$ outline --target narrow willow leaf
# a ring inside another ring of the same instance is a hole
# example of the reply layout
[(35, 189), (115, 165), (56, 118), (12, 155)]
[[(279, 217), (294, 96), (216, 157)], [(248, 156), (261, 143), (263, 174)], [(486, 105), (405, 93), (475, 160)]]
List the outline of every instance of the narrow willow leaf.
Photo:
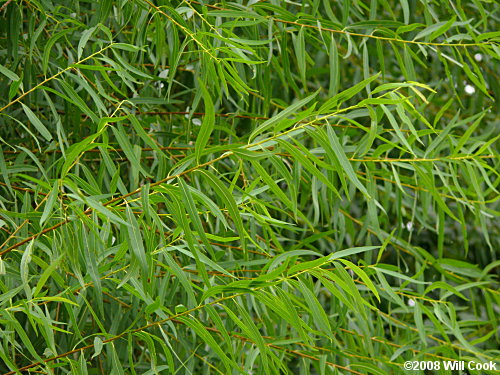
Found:
[(195, 151), (196, 159), (198, 163), (213, 130), (215, 121), (215, 116), (214, 105), (211, 98), (210, 94), (204, 84), (200, 79), (198, 83), (202, 91), (204, 100), (205, 111), (205, 115), (203, 119), (199, 133), (196, 140), (195, 147)]
[(8, 188), (12, 195), (14, 194), (10, 181), (9, 174), (5, 160), (4, 156), (4, 152), (1, 145), (0, 146), (0, 171), (5, 182)]
[(142, 125), (139, 121), (136, 116), (131, 115), (128, 118), (137, 133), (141, 138), (148, 146), (152, 148), (161, 155), (165, 155), (164, 154), (160, 147), (153, 141), (151, 137), (147, 134)]
[(414, 312), (414, 316), (415, 322), (420, 338), (421, 341), (424, 346), (427, 346), (427, 342), (426, 331), (423, 322), (422, 312), (420, 307), (420, 303), (419, 301), (415, 301)]
[(324, 287), (338, 300), (344, 305), (353, 310), (355, 309), (354, 305), (350, 300), (343, 292), (344, 292), (348, 295), (352, 296), (351, 290), (342, 279), (333, 273), (319, 269), (317, 270), (311, 270), (310, 273), (318, 278), (321, 282)]
[(73, 29), (75, 28), (68, 28), (57, 33), (50, 37), (48, 41), (45, 46), (42, 58), (42, 69), (43, 73), (46, 73), (48, 68), (50, 56), (54, 45), (58, 40), (67, 34), (75, 30)]
[(304, 28), (301, 28), (298, 33), (297, 36), (295, 45), (295, 49), (298, 65), (298, 69), (301, 76), (302, 81), (305, 83), (306, 75), (306, 54), (305, 45)]
[(20, 79), (20, 77), (15, 73), (10, 70), (4, 66), (0, 64), (0, 73), (4, 75), (8, 78), (13, 81), (19, 81)]
[(15, 81), (10, 85), (9, 89), (8, 100), (11, 101), (18, 93), (20, 86), (22, 89), (24, 74), (22, 71), (20, 79), (16, 81)]
[(407, 24), (409, 23), (410, 14), (410, 10), (408, 2), (408, 0), (400, 0), (401, 6), (403, 10), (404, 19), (404, 23)]
[(92, 111), (88, 105), (80, 96), (74, 88), (72, 84), (69, 84), (64, 81), (60, 81), (59, 84), (62, 88), (66, 94), (77, 107), (84, 113), (91, 118), (94, 123), (99, 123), (99, 118), (94, 111)]
[(464, 133), (460, 138), (454, 149), (452, 153), (453, 155), (457, 155), (463, 148), (463, 147), (467, 142), (473, 133), (481, 122), (483, 118), (486, 113), (484, 111), (482, 114), (472, 125), (468, 126), (467, 130)]
[(357, 266), (353, 263), (344, 259), (340, 259), (340, 261), (346, 265), (358, 275), (372, 292), (378, 300), (380, 302), (382, 301), (381, 300), (378, 292), (375, 286), (368, 276), (361, 268)]
[(431, 291), (437, 288), (439, 288), (447, 290), (452, 294), (454, 294), (467, 301), (468, 301), (468, 299), (454, 287), (444, 282), (440, 281), (436, 281), (427, 287), (423, 294), (425, 295), (429, 293)]
[[(333, 151), (335, 152), (335, 156), (340, 164), (347, 175), (348, 179), (352, 181), (355, 185), (367, 198), (371, 199), (369, 194), (364, 185), (360, 182), (353, 169), (350, 162), (345, 154), (343, 149), (334, 131), (331, 127), (327, 128), (328, 137), (332, 146)], [(340, 170), (339, 173), (343, 173)]]
[(281, 200), (286, 205), (288, 209), (296, 214), (296, 209), (290, 200), (272, 178), (261, 165), (257, 162), (253, 162), (252, 164), (262, 179), (270, 188)]
[(308, 287), (300, 280), (298, 282), (298, 286), (300, 290), (304, 297), (305, 301), (311, 312), (315, 322), (317, 328), (321, 330), (323, 334), (333, 339), (333, 335), (331, 331), (331, 327), (327, 316), (323, 308), (316, 297)]
[(91, 38), (97, 27), (98, 26), (94, 26), (94, 27), (88, 29), (82, 32), (80, 41), (79, 41), (77, 50), (78, 56), (78, 60), (80, 60), (83, 52), (83, 50), (87, 43), (90, 38)]
[(179, 180), (180, 190), (182, 195), (182, 199), (187, 211), (196, 230), (202, 241), (205, 246), (206, 250), (214, 257), (215, 257), (214, 251), (210, 243), (207, 238), (194, 201), (190, 191), (187, 186), (187, 185), (181, 177)]
[(183, 231), (185, 235), (187, 244), (189, 248), (191, 256), (195, 259), (197, 268), (200, 272), (204, 281), (207, 285), (211, 285), (211, 284), (208, 278), (208, 274), (206, 270), (205, 263), (201, 261), (201, 252), (197, 242), (193, 234), (186, 216), (186, 212), (180, 200), (176, 196), (172, 195), (172, 202), (166, 201), (167, 205), (170, 209), (176, 219), (177, 223), (179, 226), (179, 231)]
[(47, 219), (52, 212), (53, 208), (58, 196), (59, 188), (59, 181), (55, 180), (51, 190), (44, 208), (42, 215), (40, 219), (40, 225), (44, 225), (43, 224)]
[(394, 116), (391, 112), (385, 105), (381, 104), (381, 107), (386, 115), (391, 125), (395, 131), (398, 137), (406, 148), (406, 151), (415, 155), (412, 148), (405, 137), (400, 128), (397, 121)]
[(238, 365), (234, 361), (229, 358), (221, 348), (216, 341), (212, 336), (203, 326), (196, 318), (179, 317), (178, 319), (183, 323), (189, 327), (209, 345), (217, 354), (222, 360), (227, 372), (230, 373), (232, 368), (238, 368)]
[(172, 258), (167, 252), (164, 257), (166, 261), (173, 273), (179, 279), (180, 283), (184, 286), (184, 290), (187, 295), (188, 299), (187, 304), (188, 308), (190, 309), (194, 308), (197, 304), (197, 300), (192, 286), (186, 275), (186, 274)]
[(142, 49), (137, 46), (131, 44), (125, 43), (114, 43), (113, 42), (112, 47), (115, 48), (131, 52), (136, 52), (142, 50)]
[(86, 198), (85, 199), (86, 203), (92, 208), (98, 212), (100, 212), (103, 216), (116, 223), (125, 225), (131, 228), (132, 224), (124, 220), (118, 215), (114, 213), (109, 209), (105, 207), (102, 203), (95, 200), (92, 198), (88, 197)]
[(318, 112), (321, 114), (327, 112), (348, 100), (357, 94), (379, 77), (380, 73), (379, 73), (369, 78), (362, 81), (346, 90), (339, 93), (325, 102), (320, 108)]
[(39, 362), (44, 362), (40, 356), (35, 349), (29, 337), (21, 325), (10, 313), (6, 311), (2, 311), (3, 319), (12, 326), (17, 334), (18, 334), (22, 344), (26, 347), (29, 353)]
[(116, 128), (112, 126), (111, 128), (118, 141), (131, 165), (139, 171), (145, 176), (150, 177), (150, 174), (142, 167), (141, 162), (137, 157), (133, 150), (132, 146), (129, 139), (126, 135), (124, 128), (120, 126)]
[(276, 124), (280, 121), (286, 118), (308, 103), (317, 96), (318, 92), (317, 92), (293, 104), (269, 119), (264, 122), (251, 133), (249, 137), (249, 142), (255, 139), (256, 136), (272, 128)]
[(376, 267), (374, 266), (373, 268), (381, 272), (397, 278), (400, 278), (406, 281), (417, 284), (430, 284), (430, 282), (425, 282), (414, 279), (406, 276), (398, 272), (393, 271), (382, 267), (382, 265), (380, 265)]
[(455, 22), (456, 18), (454, 15), (450, 20), (446, 21), (442, 26), (437, 29), (430, 35), (429, 40), (432, 41), (449, 30), (453, 25)]
[(244, 228), (243, 223), (239, 211), (231, 194), (229, 190), (222, 184), (218, 178), (211, 173), (207, 171), (199, 171), (205, 178), (208, 183), (215, 191), (217, 195), (225, 204), (228, 209), (231, 216), (239, 234), (243, 245), (246, 241), (246, 232)]
[(130, 243), (130, 247), (133, 253), (138, 260), (144, 277), (148, 274), (148, 267), (145, 250), (141, 233), (138, 223), (130, 207), (127, 204), (126, 211), (126, 215), (129, 225), (127, 226), (128, 236)]
[[(291, 257), (306, 255), (311, 255), (318, 256), (322, 255), (312, 250), (292, 250), (279, 255), (272, 260), (269, 265), (268, 270), (271, 271), (279, 264), (287, 259)], [(295, 272), (295, 270), (290, 269), (290, 272)]]
[(34, 240), (32, 240), (27, 247), (23, 254), (21, 258), (20, 267), (20, 276), (27, 298), (30, 299), (32, 298), (32, 291), (29, 285), (29, 266), (31, 262), (32, 258), (31, 254), (32, 254), (34, 244)]
[(322, 182), (330, 189), (340, 198), (341, 197), (338, 191), (332, 183), (326, 178), (322, 172), (318, 170), (314, 164), (299, 151), (294, 147), (287, 142), (283, 141), (278, 141), (281, 146), (282, 146), (299, 162), (312, 174), (316, 177)]
[(329, 82), (329, 91), (328, 93), (330, 97), (335, 97), (337, 94), (339, 89), (340, 75), (340, 62), (338, 54), (337, 46), (336, 45), (336, 41), (332, 35), (331, 40), (329, 54), (330, 73)]
[[(338, 251), (328, 255), (312, 261), (304, 261), (291, 267), (288, 271), (289, 274), (291, 274), (318, 267), (324, 265), (333, 261), (333, 260), (364, 252), (374, 250), (378, 248), (377, 246), (367, 246), (363, 247), (348, 248), (344, 250)], [(318, 255), (313, 252), (306, 250), (301, 250), (305, 254)], [(291, 253), (287, 252), (279, 256), (287, 257), (285, 254)]]
[(437, 23), (429, 26), (420, 32), (415, 36), (413, 40), (417, 40), (425, 37), (429, 35), (432, 35), (429, 37), (429, 41), (431, 41), (448, 30), (455, 22), (456, 18), (454, 15), (450, 20)]
[[(49, 277), (51, 277), (54, 272), (59, 265), (61, 258), (58, 258), (57, 260), (48, 265), (40, 276), (33, 294), (35, 298), (39, 296), (41, 290), (45, 285), (45, 284)], [(75, 304), (77, 307), (78, 305), (71, 301), (68, 302)], [(48, 297), (44, 297), (45, 299)]]
[(26, 114), (29, 120), (32, 124), (44, 138), (48, 141), (52, 140), (52, 136), (51, 134), (45, 126), (38, 118), (29, 107), (28, 107), (23, 103), (21, 103), (24, 111)]

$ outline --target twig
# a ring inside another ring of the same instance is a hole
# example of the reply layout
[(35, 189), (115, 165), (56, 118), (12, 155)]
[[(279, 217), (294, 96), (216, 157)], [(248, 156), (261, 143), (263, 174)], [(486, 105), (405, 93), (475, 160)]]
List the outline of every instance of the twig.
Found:
[(0, 13), (6, 9), (6, 8), (12, 1), (13, 0), (9, 0), (5, 3), (4, 3), (0, 9)]

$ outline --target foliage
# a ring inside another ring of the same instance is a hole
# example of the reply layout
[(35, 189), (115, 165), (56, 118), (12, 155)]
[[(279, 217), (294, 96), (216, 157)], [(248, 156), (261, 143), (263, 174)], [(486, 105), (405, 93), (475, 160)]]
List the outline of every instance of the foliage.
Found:
[(498, 7), (496, 1), (411, 1), (405, 0), (269, 2), (260, 1), (208, 3), (142, 0), (100, 1), (21, 0), (3, 2), (1, 15), (0, 102), (0, 255), (1, 373), (144, 374), (279, 374), (402, 374), (404, 360), (494, 361), (499, 356), (498, 227), (498, 74)]

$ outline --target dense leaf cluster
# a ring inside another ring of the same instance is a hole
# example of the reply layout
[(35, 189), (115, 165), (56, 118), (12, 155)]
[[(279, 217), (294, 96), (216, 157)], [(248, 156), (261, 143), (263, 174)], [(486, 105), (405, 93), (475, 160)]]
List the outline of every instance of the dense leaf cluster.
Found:
[(0, 373), (11, 374), (29, 371), (51, 374), (400, 374), (405, 360), (494, 362), (499, 356), (498, 250), (500, 246), (498, 192), (500, 163), (498, 156), (498, 4), (493, 1), (398, 0), (209, 2), (154, 0), (87, 1), (19, 0), (0, 4), (0, 304)]

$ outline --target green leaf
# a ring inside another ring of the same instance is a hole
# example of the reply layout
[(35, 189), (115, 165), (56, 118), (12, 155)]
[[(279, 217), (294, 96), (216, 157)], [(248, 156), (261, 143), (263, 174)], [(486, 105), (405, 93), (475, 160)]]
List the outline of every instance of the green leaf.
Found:
[(378, 300), (380, 302), (382, 301), (381, 300), (378, 292), (375, 286), (368, 276), (361, 268), (357, 266), (353, 263), (349, 261), (344, 259), (340, 259), (340, 261), (346, 265), (358, 275), (363, 281), (366, 285), (373, 293)]
[(341, 197), (338, 191), (332, 183), (325, 177), (323, 173), (317, 169), (315, 165), (298, 150), (287, 142), (283, 141), (278, 141), (281, 146), (288, 152), (302, 165), (313, 175), (317, 178), (323, 183), (331, 190), (340, 198)]
[(128, 223), (127, 228), (128, 236), (130, 243), (130, 249), (136, 258), (139, 262), (144, 278), (149, 274), (148, 270), (149, 270), (144, 246), (140, 228), (138, 223), (129, 205), (127, 205), (126, 210), (126, 215)]
[[(200, 237), (206, 249), (210, 252), (213, 257), (215, 257), (214, 251), (211, 244), (208, 240), (197, 210), (196, 206), (190, 191), (187, 185), (181, 177), (179, 183), (183, 202), (188, 213), (190, 217), (195, 229)], [(221, 269), (224, 274), (225, 270)], [(230, 274), (227, 275), (231, 276)]]
[(375, 266), (371, 267), (381, 272), (394, 277), (402, 279), (411, 283), (420, 284), (430, 284), (430, 282), (425, 282), (414, 279), (406, 276), (398, 272), (392, 271), (382, 267), (382, 265), (380, 265), (376, 267)]
[(299, 289), (304, 297), (306, 303), (310, 310), (317, 328), (322, 331), (323, 334), (333, 339), (333, 335), (330, 323), (328, 317), (323, 308), (316, 297), (308, 287), (300, 280), (298, 280), (298, 285)]
[[(39, 295), (46, 282), (50, 276), (54, 273), (56, 269), (59, 265), (61, 258), (58, 258), (56, 261), (52, 262), (48, 265), (40, 276), (33, 294), (35, 298), (36, 299)], [(69, 302), (77, 306), (79, 306), (78, 305), (71, 301)], [(44, 297), (42, 298), (46, 299), (49, 297)]]
[(112, 126), (111, 125), (111, 129), (127, 158), (130, 162), (132, 167), (141, 172), (144, 176), (149, 177), (151, 176), (142, 166), (140, 161), (133, 150), (132, 145), (129, 139), (126, 135), (126, 133), (123, 127), (119, 125), (118, 129)]
[(51, 190), (48, 197), (45, 205), (44, 210), (40, 219), (40, 225), (42, 226), (52, 212), (52, 210), (57, 199), (59, 190), (59, 181), (55, 180)]
[(209, 345), (217, 354), (221, 359), (227, 372), (230, 373), (232, 368), (238, 369), (238, 365), (234, 361), (227, 357), (225, 353), (221, 348), (216, 341), (211, 335), (203, 326), (198, 320), (192, 317), (188, 318), (182, 316), (177, 318), (188, 327), (189, 327)]
[(46, 73), (48, 68), (50, 57), (54, 44), (61, 38), (67, 34), (74, 31), (76, 29), (72, 28), (67, 28), (69, 29), (65, 29), (50, 37), (45, 46), (42, 58), (42, 70), (44, 74)]
[(0, 65), (0, 73), (4, 75), (8, 78), (13, 81), (19, 81), (20, 79), (20, 77), (15, 73), (10, 70), (1, 64)]
[(360, 92), (372, 82), (379, 77), (380, 73), (377, 74), (362, 81), (346, 90), (339, 93), (334, 96), (325, 102), (320, 108), (318, 112), (320, 114), (326, 113), (337, 106), (345, 102)]
[[(354, 184), (367, 198), (371, 199), (369, 194), (364, 185), (360, 182), (353, 169), (350, 162), (347, 157), (334, 131), (331, 127), (327, 128), (328, 137), (332, 146), (336, 158), (343, 169), (347, 176)], [(340, 175), (343, 171), (338, 171)]]
[(143, 51), (145, 50), (141, 48), (132, 44), (124, 43), (113, 43), (112, 46), (114, 48), (131, 52)]
[(293, 104), (269, 119), (264, 122), (251, 133), (249, 137), (249, 143), (253, 141), (257, 135), (269, 130), (276, 124), (294, 113), (302, 107), (309, 103), (313, 99), (318, 95), (318, 91), (313, 94)]
[(205, 115), (202, 122), (200, 130), (196, 139), (195, 148), (195, 153), (197, 162), (199, 163), (202, 154), (206, 146), (214, 127), (215, 120), (215, 116), (214, 105), (210, 96), (210, 94), (201, 80), (198, 80), (198, 83), (203, 93), (204, 102), (205, 110)]
[(93, 209), (101, 213), (105, 217), (110, 220), (116, 223), (125, 225), (126, 226), (130, 227), (133, 225), (128, 222), (124, 220), (118, 215), (114, 213), (109, 209), (104, 206), (101, 202), (97, 201), (90, 197), (86, 197), (85, 202)]
[(240, 214), (233, 197), (228, 189), (221, 183), (219, 179), (210, 172), (200, 170), (199, 172), (204, 176), (209, 185), (213, 188), (217, 195), (225, 204), (234, 222), (243, 244), (246, 242), (246, 232), (243, 225)]
[(28, 107), (23, 103), (21, 103), (24, 111), (32, 125), (36, 128), (41, 135), (48, 141), (52, 140), (52, 136), (51, 134), (45, 126), (38, 118), (29, 107)]
[(94, 27), (88, 29), (82, 32), (80, 42), (79, 40), (77, 51), (78, 55), (78, 59), (79, 61), (82, 55), (83, 51), (83, 50), (87, 43), (90, 38), (91, 38), (97, 27), (98, 26), (94, 26)]
[(102, 341), (100, 337), (99, 336), (95, 336), (97, 337), (94, 337), (94, 353), (91, 358), (99, 357), (101, 354), (103, 346), (104, 346)]

